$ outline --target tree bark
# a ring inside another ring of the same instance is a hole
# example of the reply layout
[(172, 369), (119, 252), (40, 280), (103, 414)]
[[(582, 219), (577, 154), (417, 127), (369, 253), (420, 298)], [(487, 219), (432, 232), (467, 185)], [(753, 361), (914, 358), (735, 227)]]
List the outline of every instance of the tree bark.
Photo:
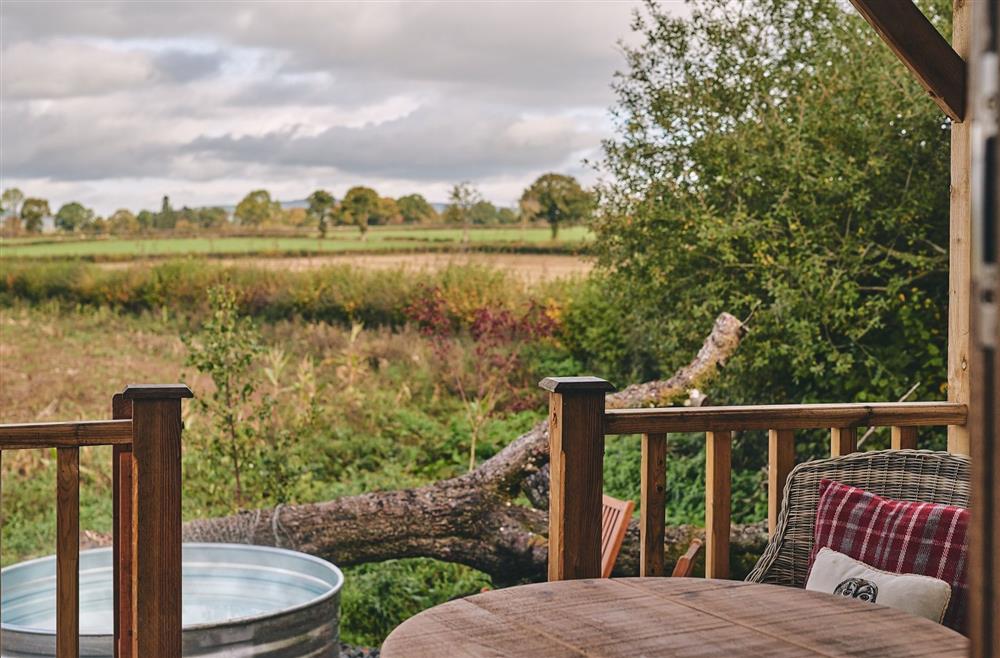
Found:
[[(184, 528), (184, 541), (230, 542), (287, 547), (325, 558), (343, 566), (404, 557), (428, 557), (465, 564), (489, 574), (497, 585), (544, 579), (547, 558), (548, 422), (544, 420), (469, 473), (414, 489), (369, 493), (318, 503), (290, 505), (244, 512), (228, 517), (190, 521)], [(709, 380), (738, 346), (744, 327), (736, 317), (724, 312), (717, 318), (713, 328), (694, 360), (667, 380), (634, 385), (607, 397), (608, 408), (668, 405)], [(633, 521), (619, 557), (616, 574), (635, 574), (638, 570), (638, 526)], [(738, 528), (733, 538), (734, 551), (759, 549), (767, 535), (758, 527)], [(700, 529), (674, 528), (668, 530), (668, 556), (682, 552)], [(523, 491), (534, 507), (515, 504), (513, 499)]]

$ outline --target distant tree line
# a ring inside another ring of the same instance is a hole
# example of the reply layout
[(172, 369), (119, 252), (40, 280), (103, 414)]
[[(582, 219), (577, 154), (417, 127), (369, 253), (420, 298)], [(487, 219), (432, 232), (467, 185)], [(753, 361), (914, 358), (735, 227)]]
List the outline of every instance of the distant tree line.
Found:
[(573, 177), (554, 173), (541, 175), (523, 192), (517, 209), (496, 206), (484, 198), (470, 182), (457, 183), (449, 193), (449, 203), (441, 213), (419, 193), (395, 198), (381, 196), (372, 188), (361, 186), (351, 187), (341, 199), (336, 199), (330, 191), (319, 189), (310, 194), (304, 207), (283, 208), (265, 189), (251, 190), (236, 206), (232, 213), (221, 207), (174, 208), (168, 196), (164, 196), (159, 211), (142, 210), (137, 213), (122, 208), (104, 218), (77, 201), (66, 202), (53, 213), (46, 199), (27, 197), (17, 188), (7, 188), (0, 197), (3, 235), (40, 234), (49, 216), (56, 230), (64, 234), (135, 235), (156, 231), (170, 231), (187, 234), (237, 227), (258, 228), (288, 227), (317, 231), (322, 238), (334, 226), (356, 226), (364, 239), (369, 226), (392, 225), (450, 225), (464, 227), (466, 240), (469, 227), (548, 222), (555, 240), (561, 225), (581, 223), (588, 221), (595, 207), (593, 194), (581, 186)]

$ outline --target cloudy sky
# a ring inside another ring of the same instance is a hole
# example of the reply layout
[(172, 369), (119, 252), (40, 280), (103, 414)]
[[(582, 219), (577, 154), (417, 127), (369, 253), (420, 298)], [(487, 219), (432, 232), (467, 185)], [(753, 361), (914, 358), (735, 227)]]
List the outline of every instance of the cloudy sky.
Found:
[(535, 175), (553, 169), (593, 180), (581, 160), (597, 153), (600, 139), (609, 133), (610, 80), (624, 62), (617, 41), (628, 39), (634, 0), (575, 2), (180, 2), (56, 2), (4, 0), (0, 4), (0, 187), (18, 186), (28, 195), (49, 198), (53, 206), (76, 199), (105, 214), (119, 207), (156, 208), (167, 193), (175, 205), (233, 204), (250, 189), (264, 187), (281, 200), (301, 199), (320, 186), (340, 197), (351, 185), (366, 184), (391, 197), (417, 191), (434, 201), (446, 200), (450, 184), (468, 179), (496, 203), (512, 203)]

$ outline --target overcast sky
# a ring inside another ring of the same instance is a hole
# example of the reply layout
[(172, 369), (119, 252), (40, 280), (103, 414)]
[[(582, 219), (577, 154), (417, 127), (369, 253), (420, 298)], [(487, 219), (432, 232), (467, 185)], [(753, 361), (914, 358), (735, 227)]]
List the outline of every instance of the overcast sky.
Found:
[(610, 81), (624, 63), (617, 41), (628, 39), (634, 0), (575, 2), (416, 2), (398, 3), (300, 2), (57, 2), (3, 0), (0, 4), (2, 116), (0, 120), (0, 187), (18, 186), (28, 195), (48, 198), (53, 207), (77, 199), (105, 214), (117, 208), (156, 208), (167, 193), (175, 205), (235, 204), (249, 189), (264, 187), (280, 200), (301, 199), (320, 186), (341, 197), (350, 185), (366, 184), (391, 197), (418, 191), (433, 201), (445, 201), (450, 184), (469, 179), (492, 201), (509, 205), (538, 173), (554, 170), (594, 179), (581, 160), (598, 152), (600, 139), (609, 134)]

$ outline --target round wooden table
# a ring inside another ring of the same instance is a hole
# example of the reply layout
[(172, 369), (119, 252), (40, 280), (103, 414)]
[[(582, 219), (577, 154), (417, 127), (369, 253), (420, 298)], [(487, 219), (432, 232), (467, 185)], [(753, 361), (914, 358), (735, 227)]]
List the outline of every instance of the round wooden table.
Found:
[(731, 581), (682, 578), (626, 578), (553, 582), (497, 590), (446, 603), (416, 615), (396, 628), (382, 646), (382, 658), (453, 658), (461, 656), (537, 656), (546, 658), (568, 656), (636, 657), (643, 656), (851, 656), (873, 658), (904, 656), (967, 657), (970, 645), (965, 637), (939, 624), (897, 610), (851, 599), (791, 588)]

